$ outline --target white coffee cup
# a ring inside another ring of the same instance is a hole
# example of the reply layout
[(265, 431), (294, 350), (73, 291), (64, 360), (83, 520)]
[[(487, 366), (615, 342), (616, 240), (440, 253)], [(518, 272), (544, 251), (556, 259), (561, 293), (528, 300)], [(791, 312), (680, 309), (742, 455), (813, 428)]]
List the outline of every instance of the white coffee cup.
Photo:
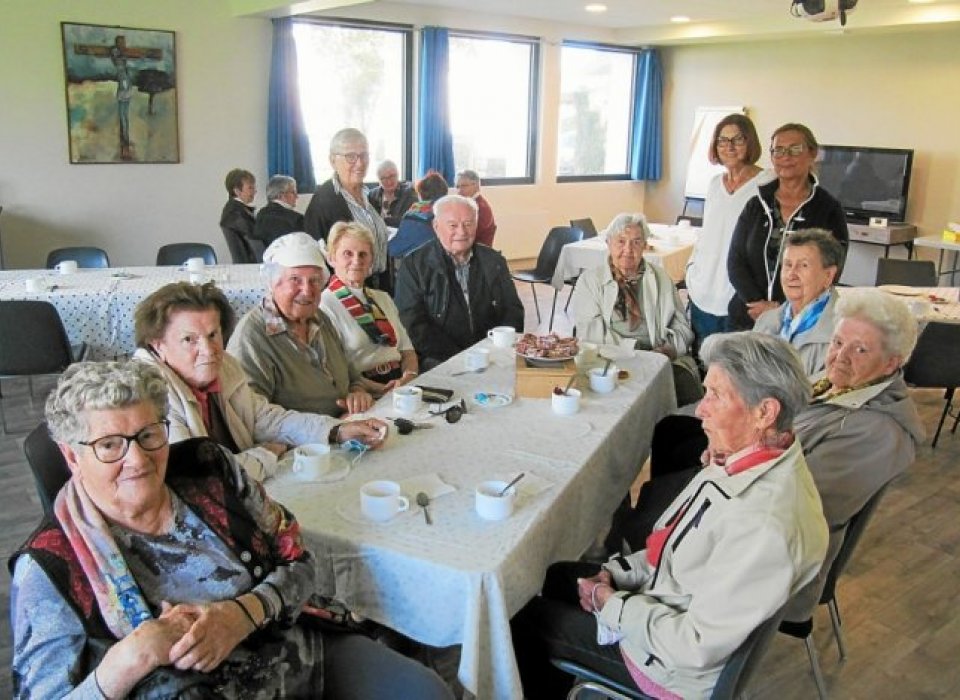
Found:
[(511, 487), (502, 497), (500, 494), (509, 482), (499, 480), (482, 481), (476, 488), (475, 495), (475, 505), (476, 511), (481, 518), (494, 521), (502, 520), (507, 518), (513, 513), (516, 496), (516, 487)]
[(490, 350), (486, 348), (472, 348), (466, 351), (464, 358), (464, 365), (466, 370), (470, 371), (474, 371), (487, 368), (490, 363)]
[(422, 388), (415, 386), (401, 386), (393, 390), (393, 403), (394, 409), (402, 414), (411, 415), (417, 412), (420, 408), (422, 404)]
[(589, 370), (588, 374), (591, 388), (594, 392), (601, 393), (608, 393), (613, 391), (616, 386), (616, 379), (618, 370), (616, 366), (611, 364), (604, 375), (604, 367), (599, 367)]
[(61, 274), (72, 274), (78, 272), (78, 265), (77, 261), (71, 260), (63, 260), (54, 267)]
[(580, 390), (569, 388), (566, 394), (557, 394), (555, 391), (551, 396), (551, 404), (553, 412), (558, 415), (572, 415), (578, 413), (581, 394)]
[(187, 270), (193, 272), (198, 272), (203, 271), (205, 267), (205, 263), (203, 258), (199, 257), (188, 258), (185, 264)]
[(331, 451), (329, 445), (320, 443), (301, 445), (293, 450), (294, 458), (292, 469), (299, 479), (306, 481), (313, 481), (320, 480), (330, 472), (331, 466)]
[(509, 348), (513, 346), (516, 340), (516, 332), (514, 328), (509, 326), (500, 326), (489, 330), (487, 334), (488, 338), (492, 339), (493, 345), (500, 348)]
[(46, 290), (45, 282), (43, 278), (29, 278), (25, 280), (26, 292), (38, 293)]
[(400, 485), (396, 482), (384, 480), (366, 482), (361, 488), (361, 513), (368, 519), (379, 522), (389, 521), (399, 513), (409, 509), (409, 500), (401, 494)]

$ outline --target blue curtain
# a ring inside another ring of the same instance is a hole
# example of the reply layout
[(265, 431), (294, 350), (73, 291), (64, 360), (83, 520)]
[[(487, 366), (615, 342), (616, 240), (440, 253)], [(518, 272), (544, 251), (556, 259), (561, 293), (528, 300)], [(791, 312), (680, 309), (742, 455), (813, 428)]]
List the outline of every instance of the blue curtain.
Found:
[(420, 178), (432, 169), (442, 174), (449, 184), (454, 185), (455, 169), (449, 111), (448, 69), (449, 65), (449, 41), (447, 29), (439, 27), (424, 27), (421, 31), (420, 78), (420, 97), (418, 113), (418, 146), (417, 173)]
[(273, 41), (268, 103), (268, 131), (267, 135), (268, 151), (267, 158), (269, 175), (280, 174), (288, 175), (297, 180), (299, 192), (312, 192), (316, 186), (311, 156), (309, 139), (303, 124), (297, 80), (298, 71), (295, 42), (293, 35), (293, 22), (291, 18), (273, 19)]
[(634, 116), (632, 149), (630, 167), (631, 177), (636, 180), (657, 180), (661, 179), (662, 161), (662, 98), (663, 80), (658, 50), (646, 50), (639, 55), (634, 90)]

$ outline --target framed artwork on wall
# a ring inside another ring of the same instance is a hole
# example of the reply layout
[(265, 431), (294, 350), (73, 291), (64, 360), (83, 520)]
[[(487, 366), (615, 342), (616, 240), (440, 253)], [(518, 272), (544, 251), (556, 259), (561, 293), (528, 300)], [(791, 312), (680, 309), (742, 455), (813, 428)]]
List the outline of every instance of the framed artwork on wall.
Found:
[(173, 31), (140, 29), (64, 22), (61, 26), (62, 35), (70, 162), (74, 164), (180, 163), (177, 106), (175, 35)]

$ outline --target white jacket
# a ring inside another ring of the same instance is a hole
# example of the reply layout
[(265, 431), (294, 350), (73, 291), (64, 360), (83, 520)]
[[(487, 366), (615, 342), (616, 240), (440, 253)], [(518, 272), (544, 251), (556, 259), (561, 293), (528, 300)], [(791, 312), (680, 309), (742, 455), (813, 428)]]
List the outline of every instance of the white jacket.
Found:
[[(219, 376), (224, 418), (231, 435), (241, 452), (235, 456), (237, 460), (251, 476), (261, 481), (276, 474), (278, 458), (269, 450), (258, 445), (265, 442), (280, 442), (293, 446), (310, 443), (327, 443), (330, 432), (340, 421), (324, 415), (288, 410), (270, 402), (248, 386), (248, 379), (237, 360), (225, 353)], [(152, 364), (161, 370), (168, 384), (170, 408), (167, 417), (170, 421), (170, 442), (178, 442), (193, 437), (209, 436), (203, 422), (199, 402), (185, 382), (169, 367), (142, 347), (135, 352), (134, 358)]]
[(648, 565), (645, 550), (626, 557), (615, 557), (606, 564), (620, 590), (606, 601), (600, 615), (606, 625), (624, 635), (620, 647), (652, 681), (688, 700), (709, 697), (726, 660), (755, 628), (778, 611), (791, 596), (816, 576), (826, 552), (828, 533), (818, 494), (797, 440), (778, 458), (731, 476), (721, 467), (707, 466), (693, 479), (655, 525), (661, 529), (686, 504), (686, 510), (666, 541), (658, 569)]

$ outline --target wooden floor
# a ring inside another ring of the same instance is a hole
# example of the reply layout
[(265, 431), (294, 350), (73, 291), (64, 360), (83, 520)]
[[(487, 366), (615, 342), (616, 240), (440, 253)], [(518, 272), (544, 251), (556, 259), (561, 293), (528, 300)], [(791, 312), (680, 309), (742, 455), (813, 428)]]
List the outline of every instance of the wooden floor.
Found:
[[(889, 490), (837, 590), (849, 656), (846, 662), (839, 664), (826, 610), (818, 609), (814, 634), (830, 696), (836, 700), (865, 698), (888, 699), (960, 698), (960, 436), (945, 434), (934, 451), (928, 441), (918, 450), (918, 459), (910, 471)], [(38, 523), (41, 511), (28, 468), (22, 456), (23, 437), (41, 418), (43, 393), (50, 381), (34, 381), (36, 398), (31, 400), (25, 380), (3, 381), (3, 403), (11, 433), (0, 435), (0, 550), (4, 561)], [(760, 671), (750, 697), (774, 700), (808, 699), (817, 697), (802, 642), (779, 634)], [(11, 696), (9, 665), (11, 653), (8, 601), (10, 579), (5, 568), (0, 577), (0, 668), (0, 698)], [(931, 436), (942, 405), (942, 393), (928, 390), (913, 392)], [(527, 330), (538, 328), (528, 284), (520, 289), (527, 311)], [(545, 332), (553, 290), (539, 285), (538, 294), (544, 316), (541, 331)], [(566, 291), (559, 299), (555, 331), (568, 334), (572, 324), (562, 311)]]

